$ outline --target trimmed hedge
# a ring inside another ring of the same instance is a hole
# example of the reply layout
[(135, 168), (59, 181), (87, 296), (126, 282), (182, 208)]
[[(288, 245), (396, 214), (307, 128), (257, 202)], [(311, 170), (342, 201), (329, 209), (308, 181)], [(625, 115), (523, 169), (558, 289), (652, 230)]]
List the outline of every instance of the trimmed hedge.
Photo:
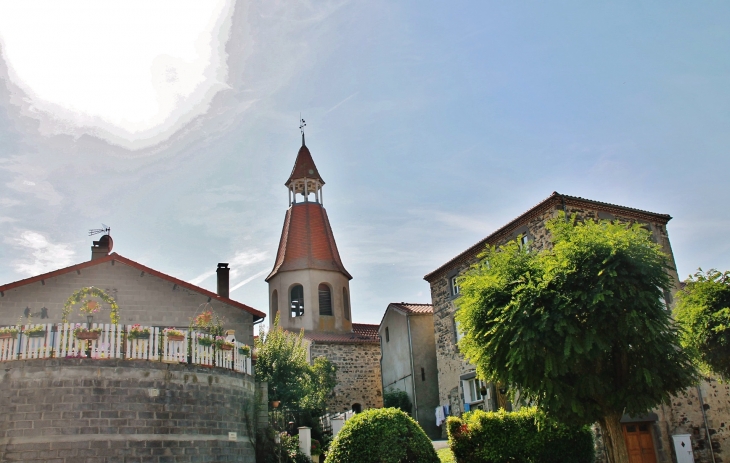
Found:
[(395, 408), (384, 408), (382, 409), (370, 409), (356, 415), (347, 421), (331, 444), (325, 463), (440, 463), (431, 441), (417, 423), (405, 413)]
[(486, 412), (478, 410), (464, 414), (463, 420), (455, 417), (449, 417), (446, 424), (450, 447), (458, 463), (593, 463), (595, 456), (593, 434), (589, 427), (567, 426), (546, 418), (534, 408), (523, 408), (515, 412)]
[(397, 408), (401, 410), (410, 415), (411, 415), (412, 411), (412, 404), (410, 399), (408, 395), (405, 391), (396, 389), (397, 390), (388, 390), (383, 393), (383, 403), (385, 408)]

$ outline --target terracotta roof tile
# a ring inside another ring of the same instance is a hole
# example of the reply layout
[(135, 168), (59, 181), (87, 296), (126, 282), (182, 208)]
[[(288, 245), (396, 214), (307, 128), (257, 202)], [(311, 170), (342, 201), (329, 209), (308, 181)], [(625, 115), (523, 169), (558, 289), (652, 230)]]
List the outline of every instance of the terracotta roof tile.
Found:
[(342, 263), (325, 209), (321, 204), (313, 202), (293, 204), (286, 212), (281, 238), (274, 267), (265, 280), (269, 281), (277, 272), (304, 269), (315, 269), (337, 271), (345, 275), (349, 279), (353, 279)]
[(417, 314), (424, 314), (433, 313), (433, 308), (432, 304), (410, 303), (401, 302), (399, 303), (391, 303), (390, 305), (398, 308), (408, 313)]
[(289, 186), (292, 181), (296, 179), (308, 178), (311, 179), (316, 179), (320, 181), (323, 186), (325, 183), (318, 171), (312, 157), (310, 152), (306, 146), (303, 144), (299, 151), (291, 174), (285, 185)]
[(305, 332), (304, 338), (310, 341), (314, 342), (344, 344), (380, 344), (380, 338), (378, 332), (379, 325), (369, 324), (363, 324), (353, 323), (353, 333), (333, 333), (311, 332)]
[(265, 318), (265, 314), (249, 306), (234, 300), (222, 297), (212, 292), (182, 280), (173, 277), (145, 266), (139, 263), (115, 253), (112, 253), (105, 257), (85, 262), (61, 269), (0, 286), (0, 291), (8, 291), (12, 289), (33, 283), (104, 263), (114, 261), (128, 265), (146, 273), (160, 278), (224, 303), (238, 308), (251, 313), (254, 317), (254, 321)]

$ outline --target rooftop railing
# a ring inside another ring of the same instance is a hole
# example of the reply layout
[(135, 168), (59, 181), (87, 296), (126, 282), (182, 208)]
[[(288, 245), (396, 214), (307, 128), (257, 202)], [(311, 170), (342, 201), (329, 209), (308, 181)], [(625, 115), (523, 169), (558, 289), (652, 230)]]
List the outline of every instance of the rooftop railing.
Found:
[(228, 342), (221, 338), (215, 338), (207, 333), (184, 329), (176, 329), (177, 334), (160, 327), (133, 325), (92, 324), (89, 330), (87, 324), (67, 324), (35, 324), (0, 327), (0, 361), (11, 361), (33, 359), (64, 358), (118, 359), (141, 360), (171, 363), (180, 363), (222, 368), (246, 374), (252, 375), (251, 354), (250, 347), (238, 341)]

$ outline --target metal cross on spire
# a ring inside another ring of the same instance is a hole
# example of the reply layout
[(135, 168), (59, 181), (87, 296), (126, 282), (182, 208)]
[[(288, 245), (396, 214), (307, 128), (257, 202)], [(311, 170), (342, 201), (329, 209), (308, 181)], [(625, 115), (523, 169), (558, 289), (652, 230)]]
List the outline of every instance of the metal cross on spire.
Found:
[(306, 127), (306, 123), (304, 119), (301, 118), (301, 112), (300, 114), (300, 126), (299, 126), (302, 136), (302, 146), (306, 145), (305, 144), (304, 133), (304, 127)]

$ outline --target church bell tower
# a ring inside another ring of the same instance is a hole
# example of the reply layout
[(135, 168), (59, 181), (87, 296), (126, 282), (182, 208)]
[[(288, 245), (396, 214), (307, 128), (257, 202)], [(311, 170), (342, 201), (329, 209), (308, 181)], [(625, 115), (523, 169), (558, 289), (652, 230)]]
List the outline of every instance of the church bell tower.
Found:
[(325, 183), (317, 169), (302, 133), (302, 145), (297, 155), (291, 175), (285, 184), (288, 190), (289, 201), (274, 267), (266, 279), (269, 287), (269, 314), (272, 321), (279, 312), (281, 327), (293, 331), (301, 330), (328, 333), (352, 333), (349, 282), (352, 278), (342, 263), (323, 202), (322, 190)]

